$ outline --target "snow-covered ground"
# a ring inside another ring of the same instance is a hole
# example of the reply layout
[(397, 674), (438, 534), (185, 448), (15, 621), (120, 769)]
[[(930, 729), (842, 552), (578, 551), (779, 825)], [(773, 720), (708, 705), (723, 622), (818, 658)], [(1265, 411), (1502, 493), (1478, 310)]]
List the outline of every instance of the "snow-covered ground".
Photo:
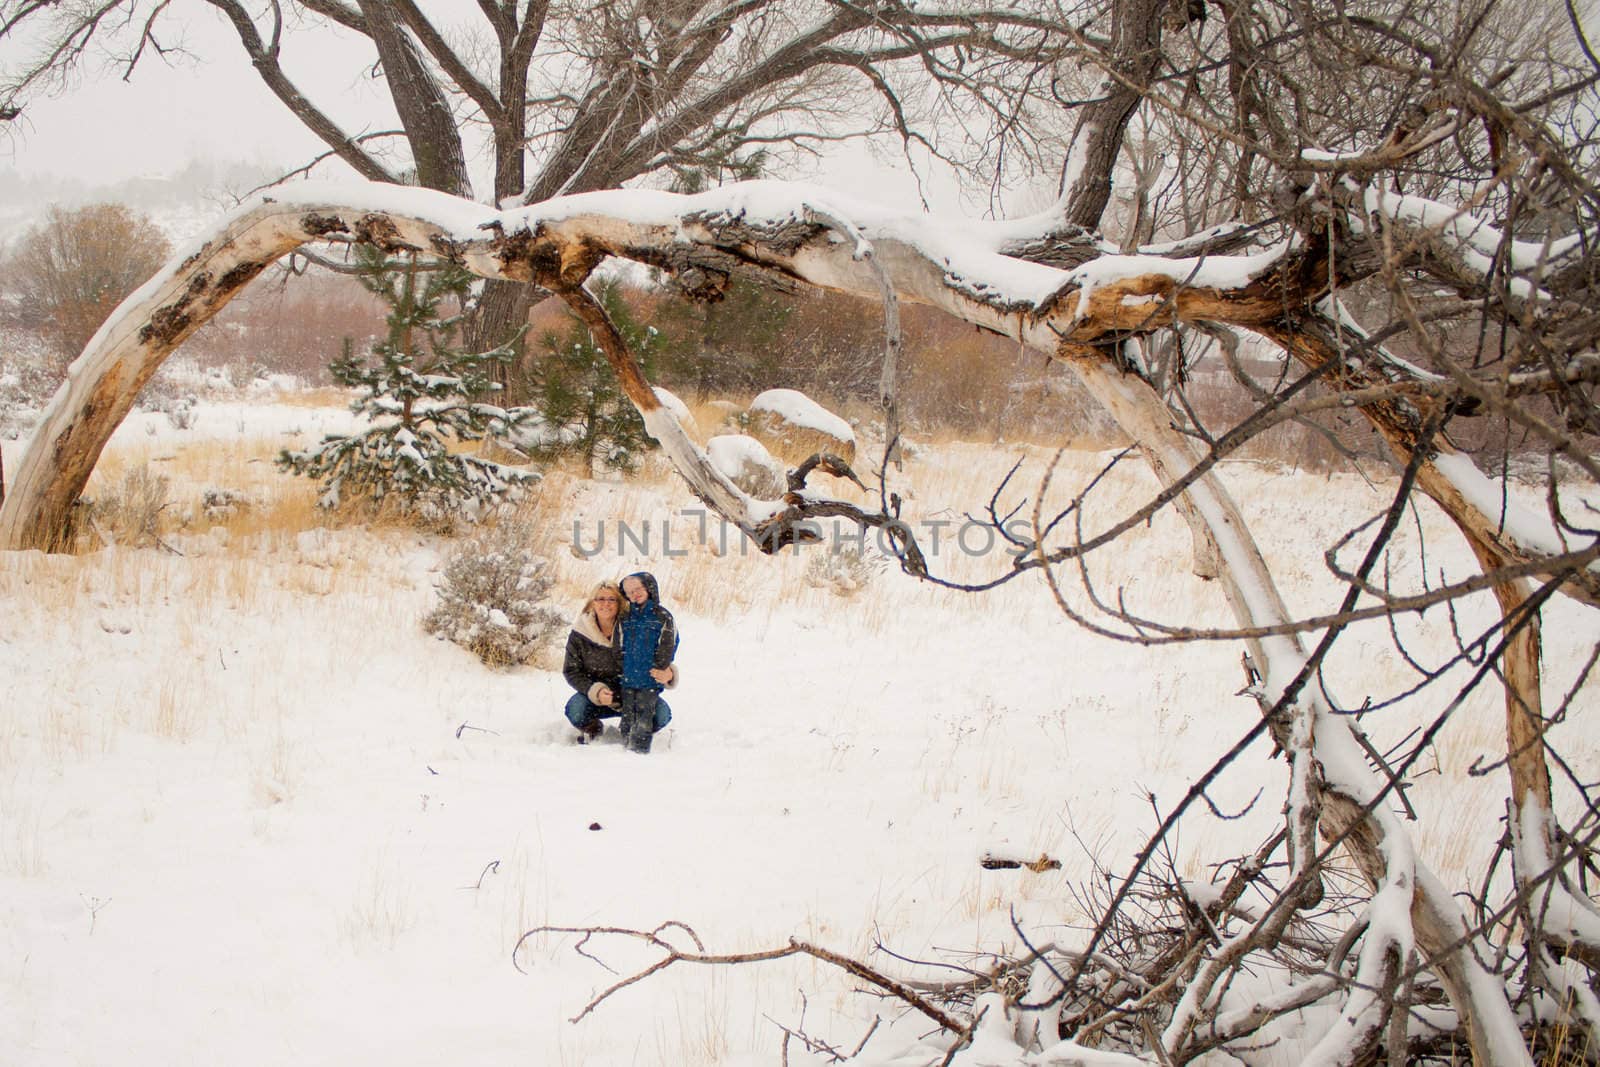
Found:
[[(592, 483), (552, 477), (537, 508), (566, 609), (576, 612), (590, 583), (649, 565), (683, 632), (674, 724), (643, 759), (613, 740), (578, 748), (559, 710), (569, 691), (551, 669), (492, 670), (420, 629), (448, 543), (410, 531), (239, 522), (213, 529), (202, 519), (169, 540), (176, 550), (109, 548), (76, 557), (0, 556), (0, 1064), (775, 1064), (785, 1025), (850, 1048), (882, 1016), (862, 1058), (881, 1063), (915, 1045), (928, 1027), (825, 966), (791, 960), (726, 969), (675, 967), (623, 991), (574, 1024), (595, 993), (657, 957), (624, 941), (543, 934), (512, 950), (533, 926), (691, 926), (711, 952), (751, 951), (801, 938), (904, 974), (913, 969), (873, 946), (923, 960), (1017, 947), (1012, 916), (1035, 938), (1060, 940), (1080, 918), (1065, 887), (1088, 871), (1086, 848), (1120, 866), (1164, 807), (1254, 722), (1235, 643), (1145, 649), (1096, 637), (1068, 623), (1036, 577), (975, 597), (927, 587), (887, 571), (849, 599), (806, 583), (811, 555), (761, 559), (701, 520), (676, 479)], [(169, 475), (180, 510), (211, 485), (242, 489), (265, 510), (286, 487), (270, 456), (346, 424), (341, 409), (255, 402), (203, 403), (191, 429), (139, 412), (120, 429), (97, 480), (144, 461)], [(1327, 611), (1339, 592), (1320, 562), (1325, 544), (1387, 504), (1383, 486), (1238, 463), (1226, 472), (1297, 611)], [(1465, 775), (1474, 757), (1499, 748), (1499, 708), (1487, 690), (1449, 724), (1432, 774), (1409, 794), (1429, 827), (1423, 851), (1453, 881), (1493, 849), (1500, 782)], [(979, 510), (1015, 456), (954, 444), (924, 451), (907, 466), (909, 508), (917, 523), (947, 521), (940, 561), (967, 577), (1002, 569), (1007, 559), (962, 524), (961, 509)], [(1107, 551), (1101, 574), (1134, 605), (1165, 619), (1227, 625), (1217, 590), (1187, 573), (1188, 531), (1167, 515)], [(1203, 882), (1211, 862), (1254, 845), (1278, 812), (1284, 764), (1256, 745), (1209, 794), (1224, 811), (1264, 798), (1236, 823), (1198, 815), (1181, 841), (1181, 862)], [(1327, 679), (1347, 705), (1403, 688), (1410, 676), (1374, 626), (1340, 645)], [(1546, 609), (1545, 633), (1556, 693), (1570, 685), (1588, 622), (1558, 602)], [(1466, 550), (1425, 510), (1429, 575), (1470, 571)], [(1446, 655), (1449, 623), (1440, 612), (1400, 624), (1420, 659)], [(1132, 466), (1110, 479), (1097, 515), (1128, 508), (1154, 489)], [(1379, 739), (1397, 739), (1436, 704), (1434, 697), (1366, 722)], [(988, 850), (1060, 858), (1061, 871), (982, 870)], [(1589, 768), (1600, 746), (1573, 713), (1555, 741)], [(1107, 457), (1069, 454), (1055, 476), (1063, 500)], [(1396, 547), (1397, 574), (1420, 564), (1413, 530)], [(1032, 455), (1017, 482), (1030, 495), (1049, 455)], [(1463, 605), (1462, 629), (1488, 617), (1488, 600)], [(1592, 680), (1577, 701), (1591, 715), (1600, 699)], [(791, 1043), (790, 1063), (827, 1062)]]

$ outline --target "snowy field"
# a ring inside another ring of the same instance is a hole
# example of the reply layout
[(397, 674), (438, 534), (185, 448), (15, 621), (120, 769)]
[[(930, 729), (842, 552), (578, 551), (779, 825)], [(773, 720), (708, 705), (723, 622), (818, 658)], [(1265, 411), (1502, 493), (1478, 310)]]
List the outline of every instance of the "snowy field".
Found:
[[(552, 476), (533, 510), (560, 576), (556, 607), (575, 613), (593, 581), (653, 569), (683, 632), (674, 722), (645, 759), (607, 739), (579, 748), (559, 711), (569, 691), (553, 669), (493, 670), (420, 629), (449, 543), (402, 529), (325, 528), (271, 455), (342, 425), (342, 410), (260, 401), (203, 404), (183, 432), (159, 414), (135, 414), (119, 431), (90, 492), (141, 462), (171, 478), (174, 506), (196, 513), (168, 550), (107, 548), (76, 557), (0, 554), (0, 1064), (777, 1064), (785, 1025), (851, 1050), (880, 1016), (862, 1062), (939, 1063), (924, 1022), (811, 960), (664, 971), (570, 1023), (599, 991), (657, 957), (623, 941), (545, 934), (512, 949), (533, 926), (691, 926), (711, 952), (753, 951), (801, 938), (897, 974), (938, 973), (889, 956), (968, 963), (1019, 946), (1012, 915), (1034, 940), (1070, 940), (1081, 919), (1066, 886), (1089, 872), (1089, 852), (1122, 867), (1163, 808), (1255, 721), (1235, 643), (1146, 649), (1094, 637), (1067, 622), (1037, 577), (976, 597), (930, 588), (887, 570), (849, 597), (807, 583), (812, 556), (723, 553), (675, 478), (589, 483)], [(1339, 592), (1320, 561), (1324, 545), (1386, 505), (1388, 485), (1237, 463), (1225, 472), (1297, 612), (1329, 611)], [(1493, 849), (1503, 783), (1466, 776), (1473, 759), (1501, 748), (1497, 697), (1487, 688), (1444, 731), (1436, 764), (1409, 794), (1431, 831), (1422, 848), (1453, 884)], [(975, 534), (951, 550), (963, 510), (978, 511), (1018, 453), (954, 443), (922, 451), (905, 472), (915, 522), (951, 522), (939, 562), (970, 578), (1006, 566)], [(1188, 573), (1188, 531), (1167, 515), (1107, 551), (1097, 573), (1133, 605), (1166, 620), (1227, 625), (1219, 593)], [(1278, 814), (1285, 769), (1258, 744), (1210, 792), (1224, 810), (1262, 799), (1235, 823), (1199, 814), (1181, 837), (1180, 862), (1202, 882), (1211, 863), (1254, 846)], [(1411, 676), (1380, 626), (1354, 632), (1332, 659), (1327, 681), (1346, 706), (1405, 687)], [(1565, 693), (1588, 641), (1579, 614), (1556, 602), (1544, 618), (1554, 689)], [(1581, 767), (1595, 767), (1597, 688), (1591, 680), (1554, 742)], [(1429, 574), (1470, 572), (1466, 548), (1426, 509)], [(1132, 466), (1110, 478), (1095, 513), (1104, 516), (1142, 503), (1154, 481)], [(1440, 611), (1400, 624), (1418, 658), (1444, 659), (1451, 642)], [(1432, 696), (1365, 722), (1382, 743), (1438, 709)], [(212, 521), (196, 511), (202, 489), (240, 489), (256, 506)], [(985, 851), (1060, 858), (1061, 871), (982, 870)], [(1069, 453), (1055, 476), (1063, 500), (1107, 457)], [(1411, 581), (1422, 562), (1409, 520), (1392, 562)], [(1032, 451), (1017, 483), (1032, 493), (1049, 455)], [(1462, 606), (1464, 629), (1493, 610), (1486, 598)], [(792, 1041), (789, 1063), (827, 1063)], [(619, 519), (650, 542), (615, 540)]]

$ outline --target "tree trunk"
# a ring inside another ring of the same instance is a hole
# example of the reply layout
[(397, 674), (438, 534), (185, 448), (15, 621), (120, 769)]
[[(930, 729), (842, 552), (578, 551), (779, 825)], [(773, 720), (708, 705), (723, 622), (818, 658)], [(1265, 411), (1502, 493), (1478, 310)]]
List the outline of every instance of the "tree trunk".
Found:
[(418, 54), (409, 36), (398, 26), (392, 6), (379, 0), (357, 0), (370, 29), (370, 34), (385, 70), (385, 78), (411, 147), (418, 185), (460, 196), (471, 196), (460, 133), (446, 97)]
[(1111, 195), (1113, 175), (1127, 125), (1145, 97), (1141, 87), (1149, 84), (1161, 59), (1161, 13), (1169, 4), (1164, 0), (1121, 0), (1113, 5), (1110, 56), (1112, 69), (1104, 78), (1093, 102), (1081, 108), (1073, 135), (1071, 152), (1061, 191), (1065, 223), (1091, 231), (1099, 226)]
[(512, 351), (506, 361), (493, 363), (495, 381), (501, 386), (501, 403), (512, 405), (524, 403), (527, 399), (519, 388), (520, 374), (527, 351), (526, 331), (529, 313), (534, 302), (534, 292), (530, 286), (522, 283), (492, 279), (486, 281), (471, 318), (466, 340), (469, 350), (480, 353), (490, 351), (509, 343)]

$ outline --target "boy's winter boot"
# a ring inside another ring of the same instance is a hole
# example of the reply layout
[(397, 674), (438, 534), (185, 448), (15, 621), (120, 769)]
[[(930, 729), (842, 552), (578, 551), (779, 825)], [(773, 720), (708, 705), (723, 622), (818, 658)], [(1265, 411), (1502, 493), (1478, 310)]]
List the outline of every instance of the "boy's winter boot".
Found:
[(651, 690), (624, 690), (622, 712), (624, 722), (628, 724), (625, 742), (629, 750), (636, 753), (645, 754), (650, 752), (653, 738), (656, 696)]

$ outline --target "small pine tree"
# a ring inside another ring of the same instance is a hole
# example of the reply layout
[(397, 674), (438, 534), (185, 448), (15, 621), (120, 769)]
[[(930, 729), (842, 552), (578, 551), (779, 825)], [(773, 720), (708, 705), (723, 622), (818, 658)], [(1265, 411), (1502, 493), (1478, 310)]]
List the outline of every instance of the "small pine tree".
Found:
[[(531, 363), (521, 384), (532, 408), (538, 412), (538, 421), (511, 439), (536, 459), (548, 461), (565, 455), (585, 458), (591, 466), (628, 472), (636, 468), (645, 450), (655, 447), (638, 412), (622, 391), (615, 373), (585, 326), (573, 316), (566, 334), (546, 333), (540, 342), (546, 354)], [(596, 296), (641, 365), (646, 377), (651, 377), (665, 341), (656, 328), (643, 325), (628, 306), (616, 281), (599, 284)]]
[(377, 250), (362, 248), (357, 251), (361, 284), (388, 304), (387, 332), (366, 357), (353, 356), (350, 339), (329, 371), (338, 383), (361, 390), (351, 409), (373, 421), (370, 429), (354, 435), (327, 435), (315, 450), (281, 452), (277, 463), (287, 470), (322, 481), (321, 505), (332, 508), (349, 499), (397, 505), (403, 512), (433, 517), (476, 515), (540, 476), (535, 474), (469, 455), (451, 453), (450, 442), (469, 442), (514, 431), (532, 414), (524, 409), (507, 409), (475, 400), (501, 388), (492, 379), (492, 366), (508, 358), (509, 346), (476, 355), (456, 347), (473, 276), (448, 262), (419, 266), (415, 253), (393, 261)]
[(697, 401), (704, 402), (719, 391), (729, 389), (758, 391), (783, 380), (793, 343), (789, 336), (796, 303), (790, 296), (748, 280), (737, 278), (730, 283), (722, 299), (709, 305), (675, 301), (664, 306), (661, 322), (662, 331), (673, 340), (665, 352), (664, 371), (674, 382), (693, 386)]

